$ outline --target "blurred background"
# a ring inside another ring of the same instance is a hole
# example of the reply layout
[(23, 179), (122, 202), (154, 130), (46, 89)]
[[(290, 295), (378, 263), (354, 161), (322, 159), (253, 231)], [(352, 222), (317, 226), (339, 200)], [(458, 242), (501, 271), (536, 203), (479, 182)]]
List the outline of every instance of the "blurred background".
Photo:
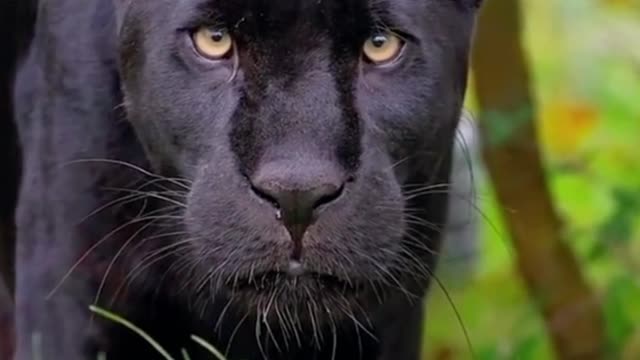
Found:
[(459, 197), (474, 215), (475, 226), (450, 236), (438, 273), (440, 284), (435, 284), (428, 301), (425, 347), (427, 359), (640, 359), (640, 0), (486, 0), (477, 32), (465, 122), (482, 130), (476, 139), (470, 131), (459, 138), (468, 139), (463, 165), (473, 169), (474, 192)]

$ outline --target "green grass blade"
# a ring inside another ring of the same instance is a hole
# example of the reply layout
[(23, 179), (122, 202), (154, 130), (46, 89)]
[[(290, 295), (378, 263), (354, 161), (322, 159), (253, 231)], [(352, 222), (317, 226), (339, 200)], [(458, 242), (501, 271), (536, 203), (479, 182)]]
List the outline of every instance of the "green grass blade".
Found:
[(183, 348), (181, 351), (183, 358), (183, 360), (191, 360), (191, 359), (187, 351)]
[(212, 354), (219, 360), (227, 360), (225, 356), (211, 345), (203, 339), (197, 336), (193, 335), (191, 337), (193, 341), (197, 343)]
[(174, 360), (168, 352), (163, 348), (147, 334), (145, 332), (128, 321), (114, 314), (102, 309), (95, 306), (90, 306), (90, 310), (95, 313), (105, 318), (124, 326), (134, 332), (140, 336), (146, 341), (160, 354), (167, 360)]

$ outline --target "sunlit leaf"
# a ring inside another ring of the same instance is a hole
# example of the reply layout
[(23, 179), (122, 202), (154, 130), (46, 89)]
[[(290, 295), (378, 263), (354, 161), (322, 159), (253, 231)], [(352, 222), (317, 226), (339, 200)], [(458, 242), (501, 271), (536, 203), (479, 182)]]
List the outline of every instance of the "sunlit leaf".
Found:
[(575, 155), (581, 148), (593, 133), (597, 126), (600, 119), (598, 111), (592, 104), (575, 101), (558, 101), (545, 105), (541, 115), (541, 138), (543, 145), (553, 156), (562, 158)]

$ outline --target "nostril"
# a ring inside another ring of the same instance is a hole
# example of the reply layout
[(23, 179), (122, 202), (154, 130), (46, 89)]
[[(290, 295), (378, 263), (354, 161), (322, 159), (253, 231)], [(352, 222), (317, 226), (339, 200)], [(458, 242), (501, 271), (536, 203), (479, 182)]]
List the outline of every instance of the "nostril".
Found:
[(334, 185), (327, 185), (319, 186), (311, 190), (305, 191), (295, 191), (297, 190), (277, 192), (279, 191), (271, 191), (267, 188), (263, 188), (251, 184), (250, 188), (254, 194), (263, 200), (269, 203), (277, 209), (287, 208), (289, 200), (297, 203), (298, 207), (308, 207), (309, 210), (315, 210), (323, 206), (335, 201), (343, 194), (345, 187), (345, 183), (338, 187)]
[(277, 198), (266, 191), (264, 191), (252, 184), (251, 185), (251, 189), (255, 195), (274, 206), (276, 209), (280, 209), (280, 204)]
[(315, 210), (324, 205), (326, 205), (335, 201), (343, 194), (345, 186), (343, 183), (340, 187), (336, 187), (331, 185), (327, 185), (314, 190), (317, 195), (317, 200), (313, 203), (312, 208)]

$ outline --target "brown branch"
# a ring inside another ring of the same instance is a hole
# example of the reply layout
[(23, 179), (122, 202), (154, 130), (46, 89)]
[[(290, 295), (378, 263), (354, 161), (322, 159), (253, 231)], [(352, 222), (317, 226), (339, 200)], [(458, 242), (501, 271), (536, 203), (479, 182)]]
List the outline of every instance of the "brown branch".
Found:
[(584, 279), (579, 266), (569, 247), (563, 242), (562, 227), (554, 207), (546, 181), (534, 123), (536, 113), (525, 56), (521, 43), (521, 21), (519, 0), (488, 0), (480, 15), (472, 61), (484, 140), (484, 155), (517, 256), (518, 267), (531, 295), (542, 311), (546, 325), (557, 355), (561, 359), (584, 359), (601, 358), (603, 354), (603, 321), (597, 298)]

